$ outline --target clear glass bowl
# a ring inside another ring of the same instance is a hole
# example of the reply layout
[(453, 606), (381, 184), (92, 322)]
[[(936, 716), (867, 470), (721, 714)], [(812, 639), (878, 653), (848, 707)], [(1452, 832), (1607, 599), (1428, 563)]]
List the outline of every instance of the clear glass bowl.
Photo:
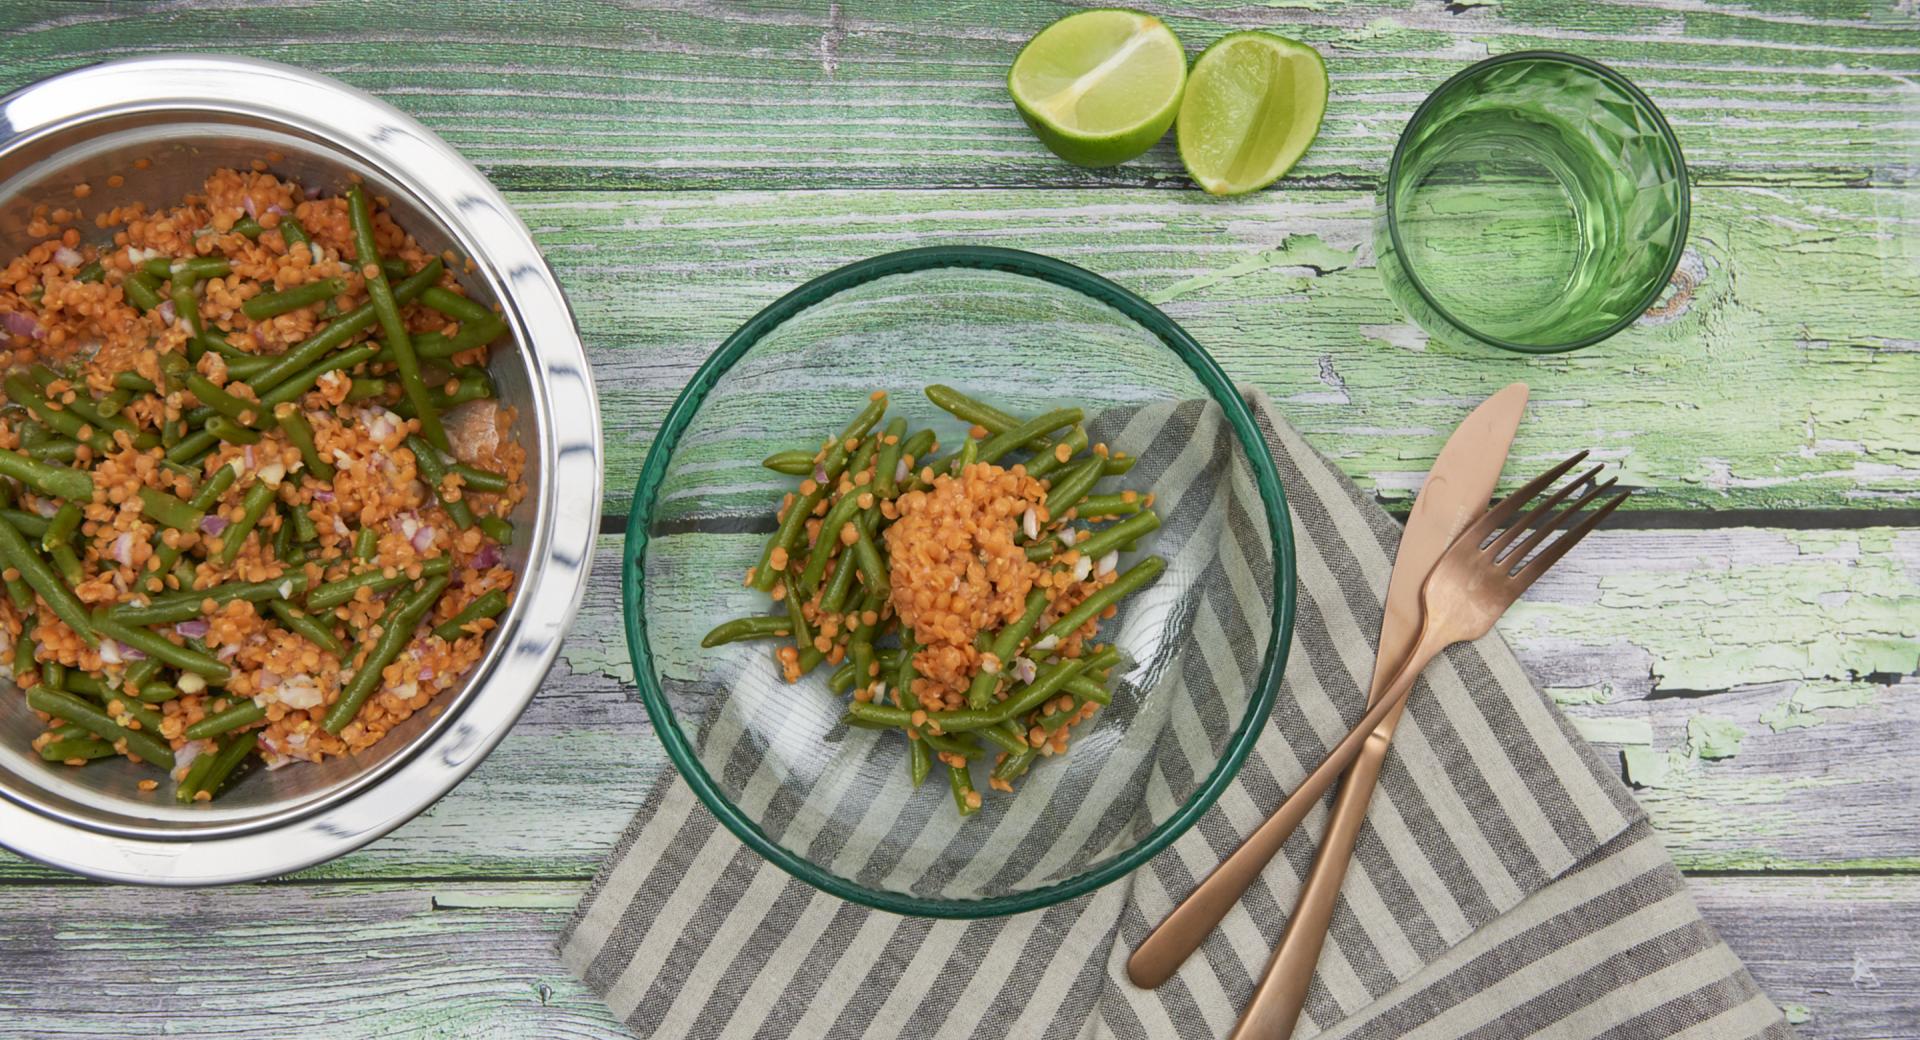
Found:
[[(1134, 869), (1182, 834), (1232, 780), (1270, 713), (1282, 673), (1294, 609), (1294, 548), (1281, 484), (1246, 405), (1207, 353), (1161, 311), (1113, 283), (1056, 259), (995, 248), (928, 248), (859, 261), (799, 287), (747, 322), (706, 361), (669, 413), (636, 487), (623, 562), (624, 618), (638, 686), (656, 730), (685, 779), (727, 828), (778, 865), (832, 894), (882, 909), (925, 916), (974, 917), (1031, 910), (1092, 890)], [(1141, 457), (1125, 484), (1153, 493), (1166, 524), (1139, 548), (1170, 559), (1161, 580), (1128, 600), (1101, 631), (1134, 659), (1115, 684), (1115, 701), (1083, 726), (1066, 755), (1040, 759), (1012, 795), (986, 789), (986, 762), (974, 765), (984, 809), (962, 820), (937, 777), (916, 790), (908, 783), (904, 734), (843, 727), (844, 698), (828, 690), (826, 666), (790, 685), (781, 680), (768, 642), (700, 648), (700, 636), (720, 619), (772, 611), (768, 597), (742, 585), (773, 525), (773, 505), (796, 481), (759, 467), (773, 451), (818, 445), (881, 388), (916, 428), (932, 425), (946, 444), (958, 444), (963, 427), (924, 398), (930, 383), (948, 383), (1020, 415), (1072, 404), (1085, 409), (1092, 432)], [(1148, 443), (1140, 409), (1177, 410), (1189, 418)], [(1198, 443), (1214, 480), (1175, 480), (1194, 465)], [(1227, 523), (1237, 535), (1231, 560), (1219, 553)], [(1228, 569), (1237, 577), (1232, 596), (1219, 592)], [(1244, 676), (1224, 683), (1199, 672)]]

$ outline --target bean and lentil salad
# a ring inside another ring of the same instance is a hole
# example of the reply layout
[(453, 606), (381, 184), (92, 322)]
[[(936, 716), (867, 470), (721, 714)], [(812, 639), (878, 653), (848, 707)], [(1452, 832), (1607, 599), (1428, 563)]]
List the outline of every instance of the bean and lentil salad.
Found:
[(501, 554), (514, 535), (506, 516), (523, 496), (524, 450), (509, 437), (514, 411), (495, 402), (484, 363), (505, 322), (459, 289), (453, 254), (428, 255), (359, 184), (332, 198), (271, 175), (263, 163), (212, 173), (201, 192), (156, 212), (139, 205), (85, 211), (89, 185), (76, 186), (74, 206), (37, 210), (27, 231), (41, 241), (0, 269), (0, 581), (0, 620), (13, 646), (4, 664), (47, 729), (33, 743), (44, 761), (76, 767), (120, 756), (156, 768), (139, 788), (154, 792), (165, 775), (181, 803), (209, 801), (260, 760), (270, 767), (362, 751), (460, 681), (511, 598), (515, 578)]
[(941, 460), (932, 430), (910, 431), (904, 418), (885, 419), (889, 402), (880, 391), (840, 434), (812, 450), (783, 451), (764, 460), (765, 467), (804, 479), (778, 506), (778, 526), (745, 584), (769, 593), (781, 612), (726, 621), (705, 635), (703, 647), (759, 638), (792, 640), (774, 653), (788, 683), (824, 665), (835, 666), (828, 686), (852, 696), (842, 721), (853, 727), (902, 731), (908, 741), (910, 780), (917, 787), (941, 764), (959, 815), (970, 816), (983, 805), (969, 763), (993, 755), (988, 786), (1007, 793), (1038, 759), (1067, 752), (1073, 730), (1111, 701), (1110, 681), (1125, 658), (1117, 647), (1094, 643), (1100, 621), (1115, 614), (1119, 600), (1154, 582), (1166, 564), (1149, 555), (1120, 572), (1117, 559), (1160, 525), (1150, 496), (1131, 490), (1095, 493), (1101, 478), (1126, 473), (1135, 461), (1088, 439), (1080, 409), (1066, 407), (1024, 421), (944, 385), (925, 389), (933, 404), (972, 425), (960, 450)]

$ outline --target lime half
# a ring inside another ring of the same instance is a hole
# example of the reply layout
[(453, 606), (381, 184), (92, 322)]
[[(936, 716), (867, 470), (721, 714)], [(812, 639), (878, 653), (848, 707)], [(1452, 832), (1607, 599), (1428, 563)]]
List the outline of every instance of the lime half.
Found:
[(1155, 16), (1129, 10), (1103, 9), (1074, 14), (1054, 22), (1031, 39), (1016, 58), (1008, 74), (1008, 89), (1024, 120), (1047, 147), (1071, 163), (1092, 167), (1118, 164), (1142, 154), (1167, 132), (1178, 112), (1186, 75), (1186, 56), (1176, 35)]
[(1205, 50), (1195, 62), (1178, 116), (1177, 139), (1181, 158), (1192, 178), (1207, 192), (1218, 195), (1235, 195), (1263, 189), (1288, 171), (1306, 151), (1320, 128), (1328, 95), (1328, 78), (1322, 57), (1311, 46), (1266, 32), (1248, 31), (1226, 35)]

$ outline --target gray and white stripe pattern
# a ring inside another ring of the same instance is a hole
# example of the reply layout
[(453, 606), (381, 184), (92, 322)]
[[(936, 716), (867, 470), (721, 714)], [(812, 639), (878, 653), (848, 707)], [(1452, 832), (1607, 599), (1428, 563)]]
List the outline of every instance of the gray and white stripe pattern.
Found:
[[(917, 920), (866, 909), (824, 894), (761, 860), (715, 821), (678, 777), (664, 777), (617, 845), (561, 940), (562, 958), (642, 1037), (1217, 1037), (1228, 1032), (1281, 930), (1326, 820), (1320, 807), (1200, 952), (1160, 990), (1138, 990), (1125, 981), (1124, 958), (1150, 927), (1304, 776), (1361, 712), (1398, 527), (1254, 394), (1250, 399), (1288, 492), (1299, 562), (1298, 618), (1278, 707), (1238, 779), (1194, 828), (1130, 878), (1042, 912), (978, 921)], [(1452, 650), (1428, 670), (1400, 728), (1348, 874), (1298, 1037), (1790, 1037), (1778, 1011), (1702, 919), (1630, 796), (1530, 683), (1498, 636)], [(1238, 679), (1249, 659), (1244, 611), (1270, 597), (1271, 566), (1243, 558), (1168, 607), (1167, 630), (1193, 641), (1175, 679), (1199, 699)], [(820, 827), (832, 813), (779, 804), (742, 754), (743, 788), (785, 831), (782, 842), (830, 856), (840, 868), (867, 881), (918, 870), (910, 845), (931, 822), (920, 802), (882, 810), (893, 844)], [(1151, 751), (1157, 767), (1142, 796), (1168, 798), (1168, 780), (1225, 737), (1228, 726), (1200, 710), (1181, 737)], [(1003, 820), (1007, 882), (1079, 869)], [(1125, 835), (1128, 821), (1074, 819), (1072, 791), (1022, 790), (1050, 826), (1091, 826)], [(1166, 417), (1167, 466), (1225, 433), (1176, 409)], [(847, 792), (814, 791), (798, 799), (845, 798)], [(1142, 414), (1119, 436), (1139, 436)], [(717, 724), (708, 739), (736, 739)]]

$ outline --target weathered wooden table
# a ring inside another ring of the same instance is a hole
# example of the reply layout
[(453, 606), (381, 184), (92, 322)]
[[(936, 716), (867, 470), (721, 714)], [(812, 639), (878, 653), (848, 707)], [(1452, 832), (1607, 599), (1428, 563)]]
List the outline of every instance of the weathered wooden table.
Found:
[[(522, 723), (478, 773), (421, 818), (361, 852), (281, 882), (197, 893), (101, 887), (0, 854), (0, 1032), (8, 1035), (597, 1036), (619, 1033), (606, 1011), (558, 966), (549, 944), (664, 758), (628, 682), (615, 576), (622, 517), (652, 430), (692, 369), (738, 323), (793, 284), (854, 259), (915, 244), (974, 241), (1040, 250), (1103, 272), (1161, 302), (1239, 379), (1272, 391), (1294, 422), (1391, 507), (1402, 508), (1448, 431), (1475, 399), (1516, 378), (1535, 387), (1511, 471), (1590, 445), (1644, 489), (1626, 512), (1552, 574), (1500, 626), (1524, 661), (1608, 757), (1619, 758), (1711, 918), (1808, 1037), (1920, 1036), (1920, 297), (1920, 13), (1912, 0), (1292, 0), (1153, 3), (1195, 52), (1227, 29), (1271, 25), (1326, 54), (1334, 92), (1319, 141), (1292, 177), (1256, 197), (1218, 202), (1191, 188), (1169, 142), (1124, 168), (1088, 173), (1056, 161), (1029, 136), (1004, 95), (1003, 74), (1019, 44), (1062, 10), (1052, 3), (628, 3), (480, 4), (14, 3), (0, 12), (0, 88), (106, 58), (170, 49), (235, 51), (306, 65), (377, 93), (432, 125), (508, 191), (570, 291), (602, 390), (608, 462), (604, 556), (565, 656)], [(1440, 79), (1480, 56), (1531, 47), (1567, 48), (1619, 66), (1656, 97), (1681, 136), (1695, 175), (1692, 240), (1671, 296), (1629, 333), (1580, 354), (1531, 361), (1432, 345), (1388, 303), (1370, 265), (1371, 198), (1404, 117)]]

